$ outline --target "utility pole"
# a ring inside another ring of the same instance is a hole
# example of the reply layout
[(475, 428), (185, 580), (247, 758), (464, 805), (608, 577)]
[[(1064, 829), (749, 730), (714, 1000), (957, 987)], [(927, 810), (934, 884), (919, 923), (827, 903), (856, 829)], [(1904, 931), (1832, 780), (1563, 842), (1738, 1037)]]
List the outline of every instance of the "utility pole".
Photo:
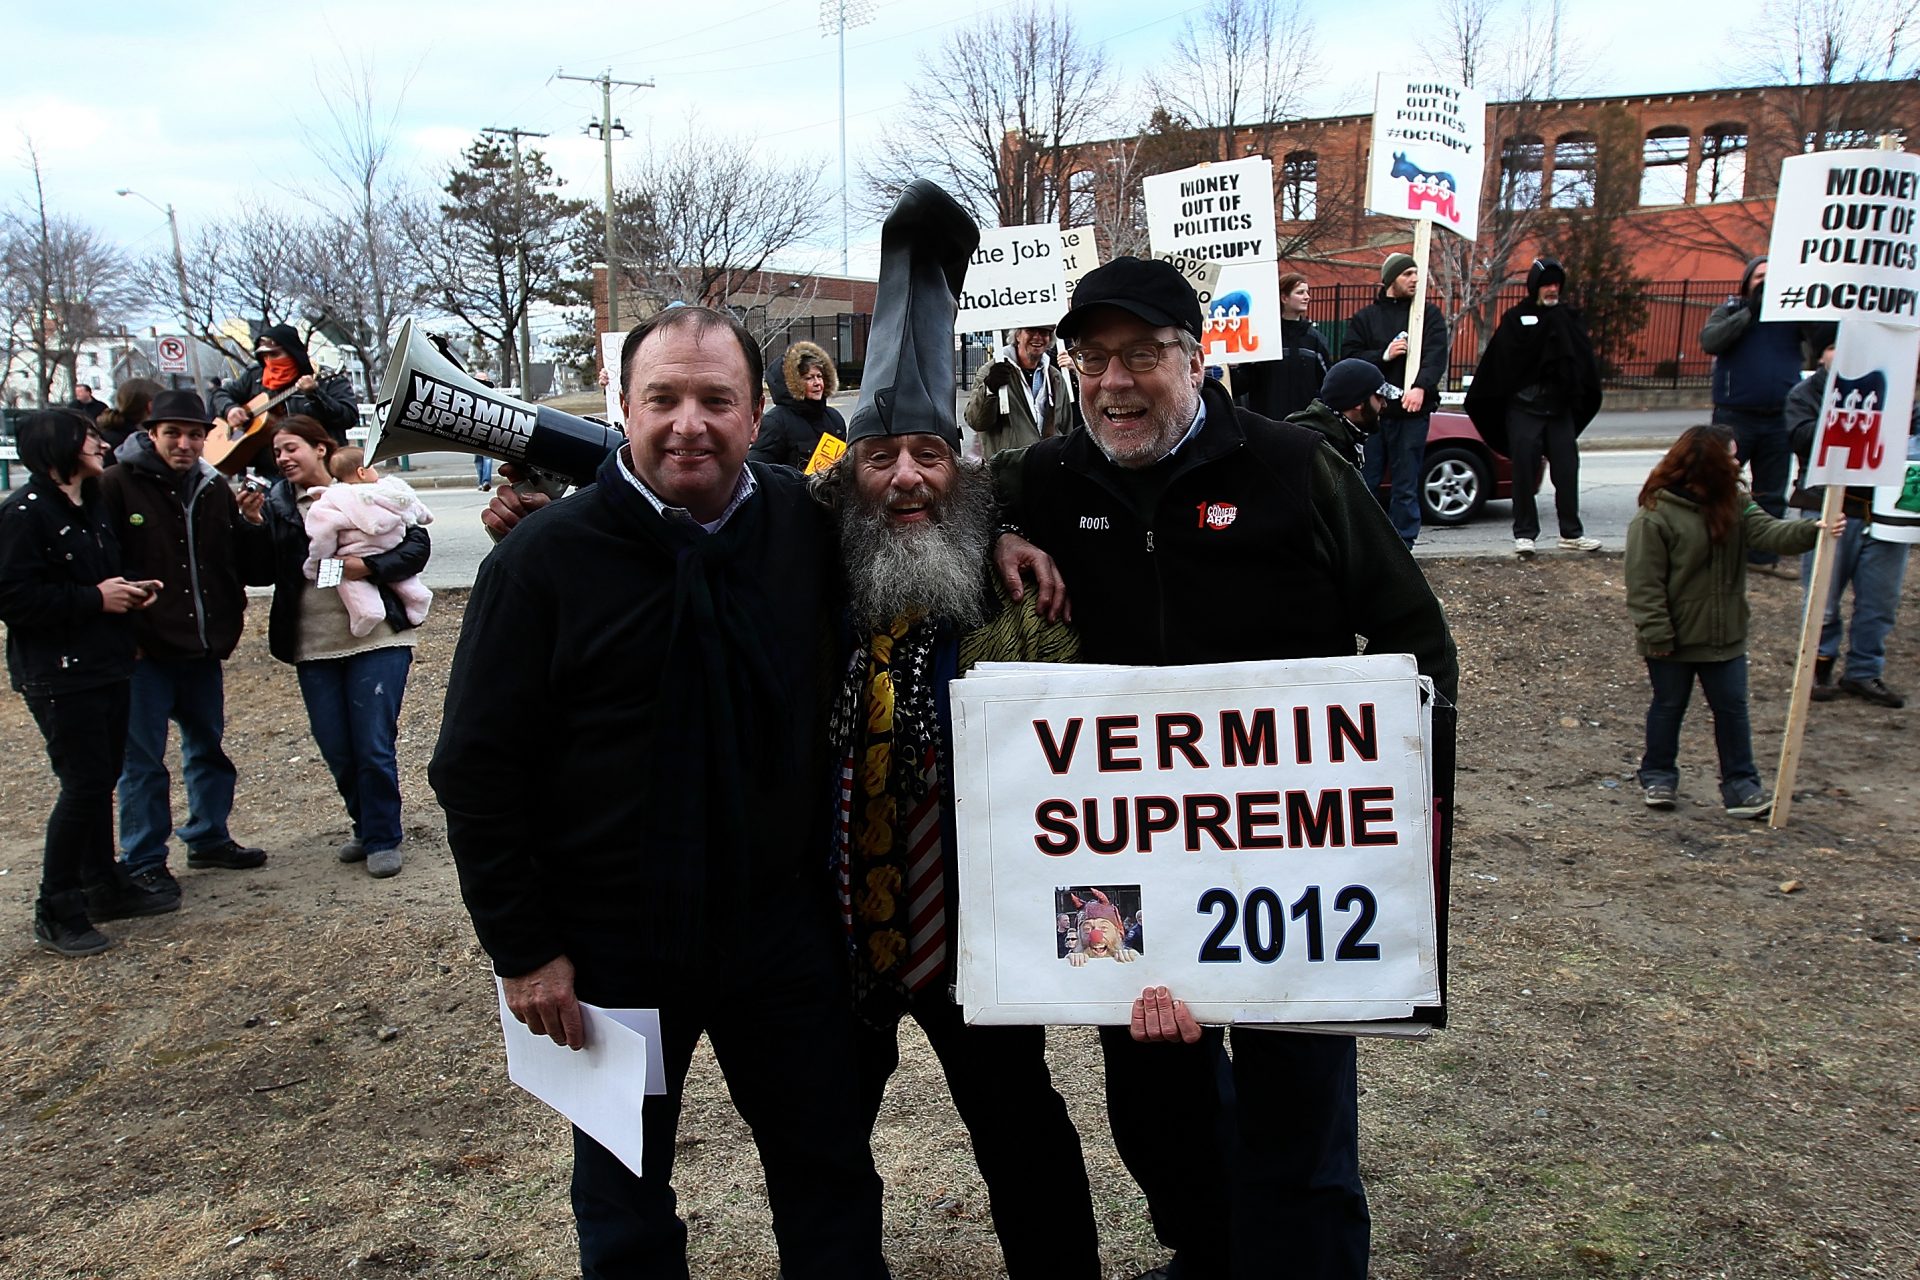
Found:
[(526, 192), (520, 143), (521, 137), (546, 138), (547, 134), (513, 128), (487, 127), (482, 130), (483, 135), (509, 137), (512, 145), (518, 281), (521, 314), (519, 329), (519, 385), (523, 399), (531, 399), (530, 362), (531, 364), (529, 273), (526, 245)]
[(874, 15), (871, 0), (821, 0), (819, 20), (823, 34), (837, 35), (839, 60), (839, 98), (840, 196), (842, 231), (842, 275), (850, 274), (848, 218), (848, 180), (846, 122), (846, 79), (845, 34), (849, 25), (858, 26), (872, 21)]
[(612, 79), (609, 68), (598, 77), (570, 75), (557, 70), (555, 78), (601, 85), (603, 101), (601, 118), (588, 126), (588, 132), (597, 130), (604, 144), (605, 205), (604, 209), (607, 271), (608, 331), (619, 331), (618, 291), (619, 260), (615, 241), (614, 218), (613, 134), (616, 129), (625, 134), (624, 126), (611, 115), (611, 90), (614, 85), (635, 88), (652, 88), (654, 83)]
[[(174, 206), (170, 202), (162, 209), (168, 220), (171, 234), (173, 254), (182, 313), (183, 327), (187, 337), (189, 358), (195, 393), (203, 396), (207, 394), (202, 377), (198, 351), (200, 342), (193, 332), (194, 327), (182, 246)], [(122, 197), (132, 195), (159, 210), (161, 206), (139, 192), (123, 188), (115, 193)]]

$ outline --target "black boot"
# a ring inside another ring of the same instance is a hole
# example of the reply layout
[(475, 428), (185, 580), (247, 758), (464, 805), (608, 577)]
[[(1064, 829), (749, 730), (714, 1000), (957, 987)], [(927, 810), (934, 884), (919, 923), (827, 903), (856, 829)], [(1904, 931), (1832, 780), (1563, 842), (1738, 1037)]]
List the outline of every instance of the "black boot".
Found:
[(85, 885), (85, 915), (94, 922), (162, 914), (179, 910), (181, 899), (177, 887), (169, 891), (165, 885), (156, 884), (150, 887), (136, 882), (116, 860), (106, 879)]
[(43, 949), (63, 956), (78, 957), (100, 953), (115, 945), (111, 939), (94, 928), (86, 914), (83, 896), (75, 891), (40, 899), (35, 908), (34, 931), (37, 944)]
[(1811, 701), (1823, 702), (1835, 700), (1840, 696), (1841, 690), (1833, 683), (1832, 676), (1835, 658), (1824, 656), (1817, 656), (1814, 671), (1814, 680), (1810, 694)]

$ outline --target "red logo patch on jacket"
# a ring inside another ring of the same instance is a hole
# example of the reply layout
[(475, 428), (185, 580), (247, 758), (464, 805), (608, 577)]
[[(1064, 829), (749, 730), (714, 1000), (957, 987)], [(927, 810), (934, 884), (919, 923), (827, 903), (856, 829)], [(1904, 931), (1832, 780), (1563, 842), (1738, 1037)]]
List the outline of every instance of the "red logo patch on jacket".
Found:
[(1232, 503), (1197, 503), (1198, 527), (1217, 530), (1224, 529), (1233, 523), (1238, 514), (1237, 505)]

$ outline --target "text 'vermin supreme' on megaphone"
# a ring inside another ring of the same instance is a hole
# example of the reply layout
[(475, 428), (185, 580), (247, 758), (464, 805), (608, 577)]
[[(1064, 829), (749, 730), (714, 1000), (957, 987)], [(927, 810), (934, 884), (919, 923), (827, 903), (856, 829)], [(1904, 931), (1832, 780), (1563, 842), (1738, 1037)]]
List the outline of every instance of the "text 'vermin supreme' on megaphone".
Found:
[(376, 401), (376, 423), (366, 445), (370, 461), (376, 463), (412, 453), (453, 451), (488, 456), (563, 477), (577, 484), (592, 484), (606, 455), (621, 445), (624, 435), (615, 429), (552, 408), (530, 404), (481, 384), (435, 349), (409, 318), (402, 323)]

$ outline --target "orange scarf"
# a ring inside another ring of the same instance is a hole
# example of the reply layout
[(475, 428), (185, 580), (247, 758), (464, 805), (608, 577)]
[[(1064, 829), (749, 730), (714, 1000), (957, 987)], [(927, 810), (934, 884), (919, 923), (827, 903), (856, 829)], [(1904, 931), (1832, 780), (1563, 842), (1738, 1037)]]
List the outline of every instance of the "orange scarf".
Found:
[(271, 392), (280, 390), (296, 381), (299, 375), (296, 364), (291, 357), (285, 355), (269, 356), (263, 363), (262, 384), (265, 389)]

